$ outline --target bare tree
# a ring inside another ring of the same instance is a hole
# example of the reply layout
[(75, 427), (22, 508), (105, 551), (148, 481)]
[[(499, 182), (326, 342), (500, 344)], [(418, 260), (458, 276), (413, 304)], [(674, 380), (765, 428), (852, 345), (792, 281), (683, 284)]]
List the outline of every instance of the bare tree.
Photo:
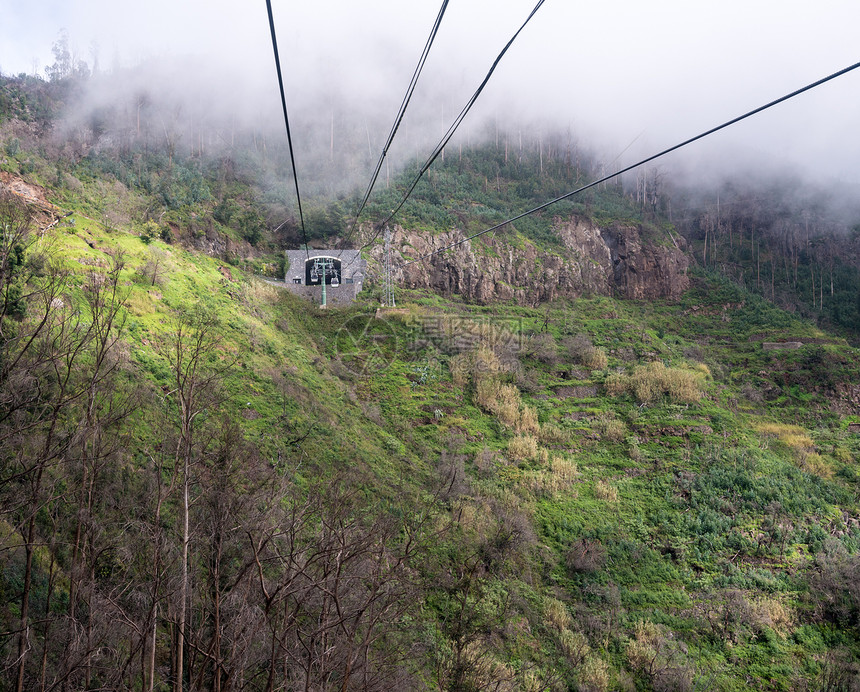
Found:
[[(83, 290), (84, 300), (76, 300), (67, 293), (68, 276), (32, 243), (32, 217), (23, 202), (5, 195), (0, 200), (0, 225), (4, 230), (0, 244), (0, 292), (4, 297), (0, 321), (0, 488), (3, 516), (16, 531), (3, 539), (0, 551), (21, 565), (23, 575), (16, 640), (16, 691), (70, 680), (74, 671), (84, 668), (84, 683), (89, 679), (96, 631), (107, 621), (97, 623), (95, 567), (104, 546), (97, 548), (96, 505), (112, 494), (101, 492), (99, 473), (116, 447), (115, 427), (128, 411), (111, 380), (122, 365), (118, 350), (122, 327), (121, 312), (124, 297), (118, 287), (123, 258), (117, 254), (108, 273), (91, 272)], [(56, 560), (62, 544), (71, 547), (69, 570), (69, 612), (57, 615), (53, 603), (60, 566)], [(46, 574), (48, 587), (38, 609), (39, 626), (34, 630), (31, 612), (34, 579)], [(86, 620), (79, 629), (76, 615), (84, 581), (86, 585)], [(38, 647), (37, 635), (41, 636), (41, 655), (37, 665), (32, 652)], [(40, 549), (49, 557), (47, 562), (35, 559)], [(65, 516), (65, 507), (77, 507), (72, 517)]]
[(164, 281), (165, 274), (168, 270), (168, 263), (169, 253), (161, 248), (151, 246), (148, 250), (148, 256), (146, 261), (139, 270), (140, 275), (148, 281), (151, 286), (161, 285)]
[(185, 673), (184, 657), (186, 645), (187, 609), (189, 594), (190, 513), (192, 484), (192, 467), (198, 460), (197, 432), (201, 414), (217, 402), (217, 385), (228, 365), (218, 362), (218, 343), (215, 332), (217, 321), (212, 314), (200, 310), (179, 316), (173, 333), (162, 349), (170, 367), (173, 387), (166, 396), (174, 402), (177, 431), (173, 460), (173, 469), (178, 475), (182, 495), (181, 506), (181, 542), (180, 575), (177, 601), (174, 690), (182, 692)]
[(287, 509), (266, 531), (248, 539), (254, 555), (257, 582), (270, 637), (270, 654), (265, 689), (314, 690), (381, 690), (394, 688), (410, 649), (401, 626), (403, 616), (416, 605), (417, 575), (412, 563), (424, 548), (423, 521), (407, 525), (362, 503), (357, 493), (345, 490), (341, 482), (336, 481), (304, 493), (293, 488)]
[(66, 274), (50, 265), (37, 253), (31, 252), (33, 216), (24, 203), (6, 193), (0, 199), (0, 300), (0, 468), (0, 493), (3, 497), (2, 513), (16, 531), (1, 546), (14, 559), (21, 554), (23, 575), (17, 636), (17, 655), (12, 665), (17, 671), (15, 690), (23, 690), (27, 682), (29, 660), (33, 645), (31, 638), (30, 603), (34, 571), (34, 556), (40, 540), (37, 529), (37, 515), (49, 506), (56, 492), (52, 470), (61, 463), (74, 443), (74, 436), (69, 433), (66, 419), (70, 406), (80, 398), (83, 391), (77, 371), (91, 340), (91, 328), (79, 309), (65, 296)]
[[(81, 370), (83, 394), (75, 413), (78, 423), (76, 442), (70, 451), (68, 475), (73, 494), (77, 496), (77, 510), (72, 548), (69, 591), (69, 616), (72, 621), (76, 619), (81, 582), (86, 585), (87, 593), (84, 602), (87, 619), (83, 626), (86, 640), (85, 651), (93, 652), (94, 610), (91, 600), (96, 590), (96, 566), (100, 555), (114, 547), (101, 538), (97, 518), (110, 497), (101, 486), (105, 466), (117, 466), (120, 440), (117, 428), (131, 411), (136, 397), (132, 391), (117, 386), (117, 377), (124, 366), (124, 352), (120, 347), (124, 326), (123, 309), (126, 299), (125, 291), (121, 288), (120, 275), (125, 265), (123, 253), (115, 253), (110, 258), (111, 263), (107, 272), (91, 272), (84, 287), (85, 318), (88, 322), (89, 336), (86, 364)], [(91, 656), (85, 658), (85, 685), (91, 677)]]

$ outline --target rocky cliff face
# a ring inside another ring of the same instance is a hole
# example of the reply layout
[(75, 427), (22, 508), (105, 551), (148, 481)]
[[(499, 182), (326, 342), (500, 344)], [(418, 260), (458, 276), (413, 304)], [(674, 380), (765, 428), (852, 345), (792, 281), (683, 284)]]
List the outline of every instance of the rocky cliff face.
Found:
[[(651, 237), (656, 231), (650, 231), (647, 240), (642, 226), (622, 224), (601, 228), (588, 218), (575, 217), (558, 222), (556, 229), (564, 246), (556, 252), (547, 252), (520, 238), (487, 236), (465, 243), (450, 251), (403, 267), (395, 267), (397, 281), (408, 288), (429, 288), (444, 294), (456, 294), (480, 303), (511, 300), (524, 305), (534, 305), (562, 297), (574, 298), (584, 294), (619, 295), (630, 299), (678, 298), (688, 285), (687, 271), (689, 260), (683, 238), (667, 234), (656, 240)], [(392, 235), (395, 263), (401, 258), (414, 258), (437, 250), (464, 237), (463, 233), (456, 230), (431, 236), (396, 227)], [(375, 259), (382, 259), (380, 250)]]

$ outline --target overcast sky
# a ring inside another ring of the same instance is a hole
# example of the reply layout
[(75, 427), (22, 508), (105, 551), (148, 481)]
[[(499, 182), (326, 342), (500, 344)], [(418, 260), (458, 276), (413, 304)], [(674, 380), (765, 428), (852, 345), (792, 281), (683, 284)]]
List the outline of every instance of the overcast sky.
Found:
[[(860, 60), (860, 4), (855, 0), (603, 0), (599, 2), (547, 1), (508, 53), (469, 120), (475, 122), (496, 116), (522, 121), (540, 119), (574, 131), (582, 141), (596, 145), (608, 162), (626, 149), (616, 165), (626, 165)], [(160, 57), (203, 60), (242, 78), (242, 94), (258, 93), (260, 110), (279, 109), (265, 0), (0, 0), (0, 71), (5, 74), (40, 72), (52, 62), (51, 47), (64, 27), (78, 56), (92, 65), (95, 54), (102, 72)], [(382, 109), (393, 117), (440, 5), (437, 0), (272, 0), (290, 103), (295, 105), (318, 91), (339, 90), (355, 101), (355, 109)], [(755, 157), (848, 181), (860, 181), (860, 74), (859, 70), (691, 147), (682, 159), (712, 171)], [(451, 0), (417, 95), (433, 92), (441, 131), (470, 96), (499, 51), (534, 6), (534, 0)], [(212, 85), (227, 99), (236, 94), (235, 76)]]

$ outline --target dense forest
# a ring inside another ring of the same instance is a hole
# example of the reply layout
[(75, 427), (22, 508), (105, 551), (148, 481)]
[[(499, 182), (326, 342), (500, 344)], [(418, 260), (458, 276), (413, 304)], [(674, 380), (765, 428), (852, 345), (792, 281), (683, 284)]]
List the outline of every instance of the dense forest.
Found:
[[(379, 287), (372, 284), (351, 308), (321, 310), (258, 278), (282, 275), (282, 251), (303, 241), (284, 142), (266, 128), (248, 128), (138, 89), (102, 103), (91, 96), (96, 78), (60, 50), (50, 79), (0, 76), (0, 689), (7, 690), (742, 690), (860, 690), (860, 473), (858, 214), (828, 192), (788, 181), (722, 183), (709, 190), (684, 189), (659, 168), (610, 182), (499, 232), (509, 242), (561, 253), (558, 219), (584, 216), (599, 226), (629, 222), (658, 242), (666, 228), (686, 236), (694, 261), (690, 289), (677, 301), (630, 301), (599, 294), (532, 307), (475, 304), (426, 290), (398, 291), (399, 308), (377, 318)], [(600, 176), (606, 164), (570, 133), (496, 123), (450, 146), (405, 204), (396, 223), (417, 233), (475, 232)], [(352, 181), (373, 164), (365, 132), (331, 107), (297, 126), (297, 140), (307, 143), (305, 230), (309, 243), (325, 248), (343, 240), (361, 198)], [(373, 222), (399, 201), (417, 166), (410, 154), (386, 175), (357, 225), (356, 246), (374, 237)]]

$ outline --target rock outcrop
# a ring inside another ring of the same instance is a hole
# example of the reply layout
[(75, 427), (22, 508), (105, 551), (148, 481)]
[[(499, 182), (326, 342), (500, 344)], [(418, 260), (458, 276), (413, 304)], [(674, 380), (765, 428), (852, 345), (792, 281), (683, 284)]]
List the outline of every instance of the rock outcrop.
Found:
[[(558, 298), (586, 295), (617, 295), (633, 299), (678, 298), (688, 286), (687, 268), (689, 264), (684, 238), (638, 225), (617, 223), (603, 228), (583, 216), (558, 221), (555, 228), (564, 246), (552, 251), (541, 249), (521, 237), (487, 235), (421, 261), (399, 266), (399, 259), (406, 261), (434, 252), (464, 238), (465, 234), (458, 230), (432, 235), (396, 227), (392, 234), (396, 280), (407, 288), (429, 288), (447, 295), (456, 294), (479, 303), (511, 301), (524, 305), (535, 305)], [(381, 261), (381, 247), (374, 258)]]

